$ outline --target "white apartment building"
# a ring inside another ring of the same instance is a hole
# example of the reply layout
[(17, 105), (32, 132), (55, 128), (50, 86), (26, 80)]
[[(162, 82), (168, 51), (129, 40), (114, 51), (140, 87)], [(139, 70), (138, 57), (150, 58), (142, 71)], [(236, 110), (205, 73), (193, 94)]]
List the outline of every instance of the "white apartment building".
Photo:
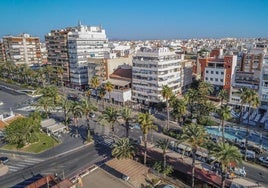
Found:
[(153, 103), (157, 103), (164, 100), (161, 94), (162, 87), (167, 84), (172, 90), (174, 94), (181, 93), (181, 62), (184, 57), (179, 55), (174, 52), (171, 52), (167, 47), (156, 48), (142, 47), (136, 54), (133, 58), (132, 81), (132, 99), (138, 103), (147, 104)]
[(72, 29), (68, 34), (68, 51), (70, 67), (70, 75), (71, 87), (78, 89), (86, 89), (88, 85), (88, 77), (87, 58), (103, 58), (105, 53), (105, 52), (109, 51), (108, 44), (108, 40), (106, 36), (105, 31), (101, 26), (86, 26), (79, 24), (78, 27)]

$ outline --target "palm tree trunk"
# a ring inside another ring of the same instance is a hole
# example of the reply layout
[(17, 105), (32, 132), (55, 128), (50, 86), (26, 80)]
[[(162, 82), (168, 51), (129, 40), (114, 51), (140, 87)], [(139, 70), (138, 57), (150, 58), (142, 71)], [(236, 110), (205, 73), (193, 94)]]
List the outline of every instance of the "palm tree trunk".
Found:
[(241, 123), (243, 115), (244, 109), (244, 108), (242, 103), (241, 105), (240, 109), (241, 107), (239, 119), (239, 123)]
[(167, 109), (166, 108), (167, 112), (167, 120), (166, 127), (168, 131), (169, 129), (169, 104), (167, 98), (166, 101), (167, 99), (166, 103)]
[(222, 119), (222, 141), (224, 145), (225, 141), (225, 139), (224, 132), (225, 134), (224, 123), (224, 119)]
[(193, 153), (192, 162), (192, 183), (191, 187), (194, 188), (195, 186), (195, 167), (196, 153), (196, 149), (195, 149), (191, 152)]
[(248, 111), (248, 118), (247, 127), (247, 131), (245, 141), (245, 153), (244, 160), (247, 161), (247, 147), (248, 143), (249, 131), (249, 122), (251, 113), (250, 115), (251, 108), (249, 104)]
[(88, 130), (87, 135), (88, 140), (91, 136), (90, 133), (90, 128), (89, 119), (87, 117), (87, 132)]
[(126, 138), (129, 138), (129, 123), (130, 122), (126, 121)]
[(112, 132), (112, 137), (114, 141), (115, 139), (115, 128), (113, 123), (111, 128)]
[(147, 134), (145, 134), (144, 137), (144, 165), (146, 165), (147, 155)]
[(104, 111), (104, 105), (105, 107), (104, 102), (104, 98), (103, 96), (102, 103), (102, 107)]
[(166, 168), (166, 151), (164, 151), (163, 154), (163, 166), (165, 170)]
[(221, 187), (224, 188), (225, 188), (225, 180), (226, 174), (226, 170), (224, 170), (221, 176)]

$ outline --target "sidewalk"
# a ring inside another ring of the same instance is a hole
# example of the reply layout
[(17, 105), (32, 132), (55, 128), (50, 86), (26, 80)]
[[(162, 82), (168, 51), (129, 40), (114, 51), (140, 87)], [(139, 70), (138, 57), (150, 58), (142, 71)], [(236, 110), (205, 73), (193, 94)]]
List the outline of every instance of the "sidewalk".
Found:
[[(167, 155), (167, 162), (172, 165), (173, 165), (175, 169), (181, 172), (186, 174), (191, 175), (191, 169), (192, 159), (191, 157), (187, 157), (181, 154), (168, 150)], [(201, 164), (203, 163), (201, 162), (196, 160), (195, 177), (200, 180), (214, 186), (220, 186), (221, 184), (221, 177), (210, 171), (203, 168)], [(250, 181), (241, 177), (232, 180), (228, 179), (226, 181), (226, 186), (231, 186), (232, 182), (241, 186), (247, 187), (249, 185), (253, 187), (253, 186), (257, 187), (258, 186), (260, 187), (257, 183)], [(149, 143), (148, 144), (148, 156), (149, 156), (154, 159), (158, 160), (162, 160), (162, 150)]]

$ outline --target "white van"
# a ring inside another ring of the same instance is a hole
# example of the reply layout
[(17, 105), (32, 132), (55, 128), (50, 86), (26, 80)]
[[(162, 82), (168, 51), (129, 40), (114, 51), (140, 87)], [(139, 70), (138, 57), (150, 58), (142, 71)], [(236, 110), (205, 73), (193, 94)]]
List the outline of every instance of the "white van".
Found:
[(251, 150), (247, 150), (246, 154), (245, 154), (245, 150), (242, 150), (241, 152), (243, 155), (246, 155), (246, 158), (251, 159), (255, 159), (256, 155), (256, 153), (255, 152)]

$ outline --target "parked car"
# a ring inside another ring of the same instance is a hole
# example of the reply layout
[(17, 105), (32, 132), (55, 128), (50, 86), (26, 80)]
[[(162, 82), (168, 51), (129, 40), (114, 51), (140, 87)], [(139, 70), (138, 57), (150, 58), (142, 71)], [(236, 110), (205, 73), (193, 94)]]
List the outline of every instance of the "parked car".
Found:
[(0, 163), (5, 164), (9, 161), (8, 157), (0, 157)]
[(267, 166), (268, 166), (268, 156), (262, 156), (264, 157), (259, 157), (259, 161), (260, 161), (262, 165)]
[(246, 172), (244, 167), (242, 168), (236, 168), (238, 167), (234, 168), (233, 172), (235, 173), (233, 174), (244, 177), (246, 176)]
[(246, 155), (246, 158), (249, 159), (255, 159), (256, 155), (256, 153), (255, 152), (251, 150), (247, 150), (247, 152), (244, 151), (246, 150), (241, 150), (241, 153), (244, 155)]

